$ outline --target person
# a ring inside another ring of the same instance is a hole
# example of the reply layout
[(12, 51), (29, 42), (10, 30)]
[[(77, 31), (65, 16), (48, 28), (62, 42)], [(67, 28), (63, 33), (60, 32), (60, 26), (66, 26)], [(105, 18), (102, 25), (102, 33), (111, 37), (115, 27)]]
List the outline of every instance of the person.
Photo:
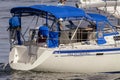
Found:
[(21, 37), (21, 25), (19, 16), (14, 16), (10, 18), (9, 21), (9, 26), (8, 30), (10, 31), (10, 36), (13, 41), (16, 41), (16, 37), (17, 38), (17, 42), (19, 42), (16, 44), (21, 45), (22, 44)]
[(58, 5), (58, 6), (62, 6), (66, 4), (64, 3), (68, 0), (59, 0)]
[(63, 20), (64, 19), (60, 18), (58, 23), (59, 25), (60, 31), (63, 30)]
[(39, 30), (38, 34), (38, 38), (37, 42), (39, 43), (44, 42), (46, 42), (47, 37), (43, 36), (40, 32)]
[(44, 25), (42, 26), (39, 27), (39, 28), (37, 41), (38, 45), (42, 47), (47, 47), (47, 46), (46, 42), (49, 35), (49, 30), (48, 26)]
[(47, 47), (47, 44), (46, 43), (47, 37), (43, 36), (40, 31), (38, 33), (37, 44), (42, 47)]

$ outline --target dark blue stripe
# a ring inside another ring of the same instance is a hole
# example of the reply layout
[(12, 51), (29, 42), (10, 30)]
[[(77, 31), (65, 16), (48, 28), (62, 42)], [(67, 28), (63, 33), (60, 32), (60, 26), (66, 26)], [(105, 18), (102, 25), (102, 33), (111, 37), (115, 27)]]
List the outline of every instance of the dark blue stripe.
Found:
[(66, 50), (54, 51), (53, 54), (55, 54), (58, 53), (56, 54), (61, 53), (83, 53), (96, 52), (105, 52), (116, 51), (120, 51), (120, 48), (113, 48), (109, 49), (99, 49), (87, 50)]

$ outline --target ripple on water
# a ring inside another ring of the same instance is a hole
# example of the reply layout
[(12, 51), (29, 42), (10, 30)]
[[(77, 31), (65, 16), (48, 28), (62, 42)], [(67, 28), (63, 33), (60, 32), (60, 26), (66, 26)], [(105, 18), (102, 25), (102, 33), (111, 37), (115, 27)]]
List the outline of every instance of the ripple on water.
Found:
[(58, 73), (44, 72), (39, 72), (27, 71), (23, 72), (25, 71), (15, 71), (13, 72), (12, 72), (11, 76), (10, 74), (8, 79), (11, 80), (85, 80), (80, 77), (82, 76), (76, 76), (76, 74), (70, 73)]
[(8, 73), (4, 73), (0, 75), (0, 79), (3, 78), (4, 78), (8, 80), (120, 80), (119, 75), (120, 77), (120, 74), (116, 74), (116, 76), (112, 75), (114, 74), (104, 73), (94, 73), (90, 74), (82, 73), (81, 74), (75, 73), (59, 73), (45, 72), (41, 72), (27, 71), (15, 71), (13, 70)]

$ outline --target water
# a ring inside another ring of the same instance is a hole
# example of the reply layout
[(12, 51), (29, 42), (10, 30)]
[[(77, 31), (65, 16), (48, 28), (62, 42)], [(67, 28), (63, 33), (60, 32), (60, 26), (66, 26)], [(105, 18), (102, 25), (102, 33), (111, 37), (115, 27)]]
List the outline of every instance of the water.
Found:
[[(89, 74), (89, 73), (87, 74), (83, 73), (79, 74), (71, 73), (58, 73), (42, 72), (25, 71), (16, 71), (7, 69), (7, 70), (2, 71), (1, 69), (0, 72), (0, 80), (120, 80), (120, 73), (95, 73)], [(0, 0), (0, 63), (8, 63), (9, 49), (9, 41), (8, 37), (9, 38), (7, 29), (9, 25), (8, 26), (8, 21), (9, 17), (11, 17), (10, 13), (9, 12), (12, 7), (19, 6), (32, 5), (40, 3), (50, 5), (50, 4), (54, 4), (57, 5), (57, 0)], [(72, 5), (74, 6), (76, 1), (78, 0), (67, 0), (67, 5)]]

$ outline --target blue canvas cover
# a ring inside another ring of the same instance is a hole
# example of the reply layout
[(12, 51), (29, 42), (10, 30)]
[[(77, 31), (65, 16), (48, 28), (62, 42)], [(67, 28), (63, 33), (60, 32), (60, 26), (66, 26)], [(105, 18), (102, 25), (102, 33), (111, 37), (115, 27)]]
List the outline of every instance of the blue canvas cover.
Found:
[[(16, 15), (21, 15), (22, 17), (22, 13), (33, 13), (32, 14), (32, 15), (41, 14), (45, 14), (46, 16), (46, 13), (50, 16), (57, 18), (57, 19), (62, 18), (77, 18), (82, 17), (86, 15), (83, 9), (78, 8), (70, 6), (59, 6), (45, 5), (31, 5), (33, 6), (24, 7), (26, 6), (20, 7), (15, 7), (11, 9), (11, 13), (18, 14)], [(31, 14), (28, 14), (30, 15), (31, 15)]]
[(47, 41), (47, 44), (49, 48), (53, 48), (58, 47), (59, 43), (59, 39), (58, 41), (59, 37), (58, 35), (60, 34), (58, 32), (54, 32), (50, 31), (49, 33), (49, 37)]
[[(9, 23), (10, 27), (9, 27), (11, 31), (17, 31), (16, 32), (16, 34), (18, 45), (21, 45), (22, 43), (20, 35), (21, 35), (21, 33), (20, 29), (21, 31), (20, 26), (20, 21), (18, 16), (14, 16), (9, 19)], [(11, 30), (12, 29), (14, 30)], [(13, 33), (14, 33), (15, 32), (13, 32)]]
[(9, 19), (9, 23), (10, 27), (15, 28), (20, 27), (20, 21), (18, 16), (14, 16)]
[(83, 10), (79, 8), (80, 9), (70, 6), (49, 6), (41, 5), (43, 6), (39, 5), (35, 5), (30, 7), (38, 10), (42, 10), (52, 14), (53, 15), (57, 18), (63, 18), (72, 17), (76, 17), (85, 16), (85, 14), (84, 10)]
[(90, 13), (86, 13), (92, 18), (90, 19), (98, 22), (104, 21), (108, 21), (107, 17), (104, 16), (100, 14)]
[(104, 35), (101, 33), (97, 33), (97, 43), (101, 45), (101, 44), (105, 44), (106, 42), (105, 38), (104, 40)]
[[(104, 38), (104, 33), (102, 32), (104, 28), (105, 25), (103, 24), (108, 23), (108, 21), (107, 17), (104, 16), (100, 14), (90, 13), (87, 14), (90, 16), (91, 20), (95, 21), (96, 22), (97, 32), (97, 42), (99, 45), (107, 43), (106, 42), (106, 40)], [(101, 23), (102, 21), (102, 25), (98, 25), (100, 21)], [(99, 30), (100, 30), (100, 31), (99, 32)]]
[(49, 32), (49, 28), (46, 26), (40, 26), (39, 30), (40, 34), (44, 37), (48, 37)]
[(60, 33), (56, 32), (49, 31), (49, 28), (46, 26), (41, 26), (39, 29), (39, 31), (42, 36), (47, 38), (47, 46), (50, 48), (58, 47), (58, 42), (59, 44), (58, 38), (59, 40), (58, 35)]

